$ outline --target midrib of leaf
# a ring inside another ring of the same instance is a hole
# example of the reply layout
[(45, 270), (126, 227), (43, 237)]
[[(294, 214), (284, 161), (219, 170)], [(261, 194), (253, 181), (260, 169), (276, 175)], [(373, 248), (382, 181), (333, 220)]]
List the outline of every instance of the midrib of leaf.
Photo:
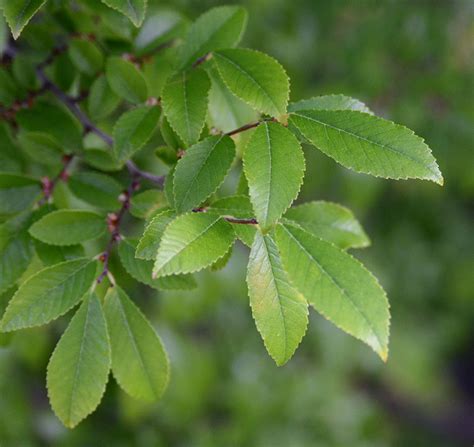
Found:
[(131, 0), (127, 0), (127, 2), (129, 9), (132, 13), (135, 18), (135, 21), (137, 21), (139, 20), (138, 13), (136, 9)]
[(81, 345), (78, 358), (75, 367), (75, 373), (74, 378), (73, 385), (69, 402), (68, 419), (71, 423), (72, 410), (73, 402), (76, 391), (77, 382), (79, 373), (79, 366), (81, 362), (83, 353), (85, 336), (89, 322), (89, 314), (91, 307), (91, 302), (87, 302), (87, 308), (86, 319), (84, 323), (84, 326), (81, 341)]
[(215, 225), (217, 221), (222, 217), (218, 216), (217, 217), (217, 218), (203, 230), (186, 245), (178, 251), (171, 256), (162, 266), (160, 270), (164, 268), (170, 261), (179, 255), (185, 250), (190, 248), (192, 244), (193, 244), (204, 234), (213, 226)]
[(272, 104), (275, 108), (278, 113), (279, 109), (279, 108), (268, 93), (258, 81), (254, 78), (245, 70), (238, 64), (235, 62), (219, 53), (219, 57), (221, 57), (233, 65), (249, 79), (262, 91)]
[(188, 105), (187, 97), (186, 78), (186, 72), (183, 72), (182, 76), (183, 88), (183, 98), (184, 102), (185, 114), (186, 125), (188, 136), (187, 134), (188, 140), (191, 138), (191, 131), (189, 118)]
[(15, 28), (18, 32), (19, 29), (21, 29), (21, 25), (19, 28), (18, 23), (24, 18), (25, 14), (25, 13), (32, 0), (29, 0), (25, 2), (23, 7), (20, 11), (15, 18), (16, 21)]
[[(341, 133), (344, 133), (356, 138), (356, 139), (365, 141), (371, 144), (378, 146), (382, 148), (386, 148), (395, 153), (403, 156), (409, 159), (424, 168), (426, 167), (423, 161), (420, 160), (411, 156), (405, 152), (401, 151), (396, 148), (389, 145), (380, 143), (374, 140), (371, 140), (362, 136), (338, 127), (329, 124), (309, 116), (296, 113), (292, 114), (315, 122), (325, 127), (331, 128)], [(432, 170), (431, 163), (428, 168), (431, 173), (437, 177), (439, 177), (439, 173)], [(366, 157), (370, 162), (370, 160), (364, 149), (363, 150)], [(326, 131), (327, 139), (332, 140), (329, 136)], [(406, 132), (410, 130), (401, 126)], [(411, 132), (414, 137), (419, 138), (412, 132)], [(425, 144), (421, 138), (420, 143)], [(364, 113), (360, 112), (354, 111), (356, 113)], [(346, 144), (344, 139), (343, 138), (344, 144)], [(389, 121), (391, 124), (394, 124)]]
[(318, 266), (321, 270), (342, 293), (342, 294), (348, 298), (348, 300), (356, 311), (362, 316), (364, 320), (367, 324), (371, 331), (373, 336), (376, 338), (379, 345), (379, 349), (383, 349), (383, 345), (381, 339), (377, 333), (376, 333), (375, 329), (368, 318), (365, 314), (354, 301), (344, 288), (327, 272), (324, 268), (306, 249), (287, 229), (282, 226), (287, 233), (297, 244), (309, 258), (313, 260)]
[[(222, 141), (222, 137), (220, 137), (212, 147), (203, 161), (199, 167), (199, 169), (192, 178), (191, 183), (191, 185), (193, 185), (196, 179), (202, 171), (203, 168), (214, 150), (217, 145)], [(192, 189), (193, 188), (189, 187), (186, 192), (183, 198), (180, 202), (180, 204), (184, 203), (188, 197)]]
[(265, 128), (266, 132), (267, 143), (269, 158), (269, 170), (268, 191), (268, 197), (267, 204), (265, 210), (265, 217), (264, 221), (266, 222), (267, 221), (270, 205), (271, 200), (272, 182), (272, 159), (271, 144), (271, 140), (269, 132), (269, 127), (267, 123), (264, 123)]
[(129, 325), (121, 300), (117, 295), (117, 300), (119, 303), (119, 309), (122, 320), (126, 326), (127, 332), (132, 343), (134, 349), (139, 359), (141, 365), (147, 377), (149, 386), (155, 396), (156, 396), (155, 390), (152, 385), (152, 381), (147, 368), (146, 368), (141, 352), (138, 348), (137, 344)]
[(278, 308), (280, 316), (281, 321), (284, 329), (284, 338), (283, 336), (285, 359), (287, 356), (287, 327), (285, 319), (283, 313), (281, 300), (279, 298), (280, 294), (280, 290), (278, 286), (278, 281), (276, 281), (275, 276), (273, 263), (271, 259), (270, 251), (267, 245), (266, 237), (262, 237), (266, 252), (268, 261), (270, 265), (271, 273), (272, 273), (271, 282), (274, 286), (277, 293), (272, 300), (272, 305), (275, 300), (278, 300)]

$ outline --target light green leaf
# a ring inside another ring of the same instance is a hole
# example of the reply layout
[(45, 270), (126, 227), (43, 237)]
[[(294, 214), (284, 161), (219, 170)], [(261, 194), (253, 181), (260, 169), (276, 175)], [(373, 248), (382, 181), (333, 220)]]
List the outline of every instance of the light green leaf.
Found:
[(140, 71), (130, 62), (118, 57), (111, 57), (107, 59), (106, 68), (106, 76), (110, 87), (115, 94), (124, 99), (132, 103), (137, 104), (145, 102), (148, 95), (148, 90), (145, 79)]
[(100, 75), (93, 83), (90, 89), (87, 104), (89, 114), (93, 120), (101, 120), (109, 115), (117, 108), (120, 103), (120, 98), (112, 90), (108, 83), (105, 75)]
[(82, 128), (79, 122), (63, 107), (43, 102), (39, 102), (29, 109), (22, 109), (16, 114), (16, 118), (21, 128), (28, 131), (45, 133), (49, 134), (54, 138), (62, 145), (65, 152), (77, 152), (82, 146)]
[(130, 19), (130, 20), (136, 27), (140, 27), (144, 19), (146, 14), (147, 4), (147, 0), (102, 0), (106, 5), (118, 11), (123, 14)]
[(135, 255), (138, 258), (148, 260), (154, 260), (156, 257), (159, 245), (166, 226), (176, 217), (174, 211), (168, 209), (164, 209), (156, 214), (147, 225), (141, 238), (138, 243)]
[(188, 213), (180, 216), (170, 223), (166, 228), (161, 241), (153, 270), (153, 276), (160, 277), (180, 273), (191, 273), (210, 266), (227, 253), (235, 238), (234, 233), (230, 224), (218, 216), (204, 213)]
[(128, 240), (123, 240), (119, 246), (119, 256), (122, 264), (127, 272), (135, 279), (140, 282), (158, 290), (189, 290), (195, 288), (196, 284), (194, 278), (188, 274), (176, 275), (160, 278), (152, 278), (153, 262), (154, 261), (135, 258), (136, 247)]
[(308, 322), (308, 305), (303, 297), (289, 282), (281, 263), (277, 248), (270, 236), (264, 235), (257, 231), (250, 253), (247, 274), (248, 289), (253, 316), (268, 352), (278, 366), (285, 364), (292, 356), (305, 334)]
[(0, 225), (0, 294), (6, 290), (16, 282), (26, 270), (33, 256), (33, 245), (30, 238), (25, 229), (25, 220), (30, 216), (23, 216), (21, 215)]
[(253, 218), (254, 214), (252, 206), (249, 197), (242, 195), (234, 195), (220, 198), (212, 202), (208, 209), (208, 212), (217, 213), (222, 216), (226, 216), (238, 218), (240, 219)]
[(43, 242), (54, 245), (72, 245), (98, 238), (105, 232), (106, 227), (104, 217), (97, 213), (85, 210), (76, 210), (65, 209), (54, 211), (46, 215), (32, 225), (29, 230), (31, 235)]
[(352, 248), (360, 248), (370, 246), (370, 240), (357, 220), (349, 209), (335, 203), (320, 201), (314, 201), (293, 207), (288, 210), (284, 217), (295, 222), (301, 227), (316, 236), (332, 243), (343, 249)]
[(385, 293), (375, 278), (361, 263), (346, 252), (329, 243), (318, 238), (303, 230), (291, 225), (278, 225), (276, 229), (276, 240), (283, 264), (290, 280), (312, 306), (326, 318), (343, 330), (368, 344), (385, 362), (388, 354), (389, 322), (389, 306)]
[(212, 51), (218, 49), (235, 47), (240, 41), (246, 27), (247, 21), (247, 12), (242, 7), (236, 6), (219, 6), (211, 9), (200, 16), (193, 24), (190, 28), (184, 44), (181, 49), (180, 58), (180, 69), (190, 65), (199, 58)]
[(184, 141), (187, 146), (196, 143), (204, 126), (206, 117), (208, 102), (208, 95), (211, 85), (209, 78), (206, 72), (201, 69), (196, 69), (191, 71), (181, 73), (169, 79), (163, 89), (162, 96), (162, 103), (163, 111), (170, 125)]
[(69, 56), (78, 70), (86, 75), (91, 77), (95, 75), (98, 71), (102, 69), (103, 63), (103, 56), (96, 44), (88, 40), (82, 39), (72, 39), (69, 43), (68, 50)]
[(286, 113), (289, 95), (289, 79), (284, 69), (275, 59), (261, 52), (247, 49), (228, 49), (215, 52), (214, 57), (217, 67), (222, 78), (230, 90), (238, 97), (252, 106), (258, 111), (275, 117)]
[(353, 110), (373, 114), (369, 108), (365, 104), (358, 100), (344, 95), (338, 94), (340, 95), (324, 95), (288, 104), (288, 112), (296, 112), (304, 110)]
[(183, 157), (178, 161), (174, 175), (174, 186), (175, 206), (178, 212), (182, 213), (191, 210), (199, 205), (217, 190), (223, 182), (231, 167), (235, 156), (235, 145), (232, 139), (227, 136), (211, 136), (189, 148)]
[(84, 151), (83, 156), (84, 161), (89, 165), (105, 172), (113, 171), (117, 171), (122, 168), (122, 164), (117, 161), (110, 150), (101, 148), (89, 148)]
[(116, 180), (109, 176), (104, 174), (92, 172), (78, 172), (72, 176), (68, 183), (70, 189), (77, 197), (97, 207), (107, 209), (113, 209), (118, 208), (119, 204), (118, 198), (123, 189), (121, 185)]
[(298, 195), (303, 179), (305, 168), (304, 156), (300, 145), (296, 137), (287, 129), (278, 123), (264, 122), (257, 127), (247, 144), (243, 156), (244, 170), (248, 183), (250, 196), (260, 228), (267, 229), (277, 221)]
[(169, 377), (169, 361), (161, 340), (152, 326), (140, 310), (119, 287), (113, 287), (107, 292), (104, 309), (110, 335), (112, 352), (112, 372), (120, 386), (133, 397), (150, 401), (158, 400), (162, 395), (167, 385)]
[(32, 177), (16, 174), (0, 172), (0, 217), (15, 214), (28, 208), (38, 199), (41, 191), (40, 182)]
[(98, 263), (89, 259), (82, 258), (63, 262), (41, 270), (26, 280), (18, 289), (9, 304), (1, 322), (1, 330), (5, 332), (45, 324), (57, 318), (65, 313), (78, 303), (91, 286), (95, 278)]
[(49, 400), (55, 413), (66, 427), (72, 428), (96, 409), (105, 391), (111, 364), (110, 344), (105, 320), (100, 302), (95, 294), (91, 294), (84, 302), (73, 318), (57, 345), (50, 359), (47, 370), (47, 384)]
[(142, 106), (124, 113), (115, 124), (113, 133), (114, 141), (114, 151), (118, 160), (125, 162), (148, 142), (157, 126), (160, 115), (160, 109), (156, 106)]
[(54, 265), (62, 262), (79, 258), (84, 257), (85, 255), (84, 247), (81, 245), (61, 246), (55, 246), (44, 243), (35, 239), (33, 240), (36, 254), (41, 262), (45, 267)]
[(14, 39), (17, 39), (26, 25), (35, 14), (44, 4), (47, 0), (6, 0), (3, 5), (3, 13), (12, 33)]
[(167, 199), (163, 191), (155, 189), (149, 189), (133, 196), (131, 202), (130, 213), (135, 217), (142, 219), (149, 219), (159, 210), (167, 206)]
[(442, 185), (443, 179), (436, 162), (429, 148), (422, 139), (405, 127), (383, 119), (368, 114), (354, 111), (303, 110), (290, 115), (289, 122), (295, 126), (309, 141), (326, 154), (344, 166), (356, 171), (380, 177), (397, 179), (418, 178), (430, 180)]
[(218, 74), (217, 69), (208, 70), (212, 83), (211, 89), (209, 95), (209, 117), (210, 127), (214, 127), (222, 132), (229, 132), (253, 121), (257, 120), (258, 114), (247, 104), (232, 94)]
[[(254, 218), (254, 212), (249, 198), (244, 195), (236, 195), (218, 199), (210, 205), (207, 211), (209, 213), (215, 213), (221, 216), (228, 217), (233, 217), (241, 219), (249, 219)], [(231, 223), (237, 238), (250, 248), (255, 237), (256, 225), (250, 224), (243, 224)]]

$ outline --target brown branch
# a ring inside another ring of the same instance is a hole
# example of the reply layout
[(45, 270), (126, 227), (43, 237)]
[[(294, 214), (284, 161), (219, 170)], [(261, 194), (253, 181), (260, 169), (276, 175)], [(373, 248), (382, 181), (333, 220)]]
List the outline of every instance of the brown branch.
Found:
[(69, 168), (75, 156), (73, 155), (65, 155), (63, 158), (63, 166), (60, 172), (52, 180), (48, 177), (42, 177), (43, 196), (37, 203), (38, 206), (42, 206), (49, 201), (57, 185), (60, 180), (66, 181), (69, 176), (68, 168)]
[[(221, 216), (223, 219), (231, 223), (240, 224), (254, 225), (258, 224), (258, 221), (254, 218), (238, 218), (231, 216)], [(191, 212), (198, 213), (204, 213), (208, 211), (208, 208), (204, 207), (200, 208), (194, 208)]]
[(97, 279), (97, 283), (101, 283), (105, 277), (109, 275), (109, 261), (113, 247), (118, 243), (119, 243), (122, 237), (120, 233), (121, 225), (123, 222), (123, 218), (130, 207), (131, 198), (134, 192), (139, 189), (139, 183), (135, 175), (127, 188), (121, 195), (120, 198), (122, 205), (118, 211), (107, 216), (108, 231), (112, 234), (104, 251), (99, 258), (103, 263), (103, 268), (101, 273)]
[(263, 122), (261, 121), (257, 121), (242, 126), (234, 130), (225, 133), (225, 135), (230, 136), (232, 136), (241, 132), (254, 128), (258, 126)]

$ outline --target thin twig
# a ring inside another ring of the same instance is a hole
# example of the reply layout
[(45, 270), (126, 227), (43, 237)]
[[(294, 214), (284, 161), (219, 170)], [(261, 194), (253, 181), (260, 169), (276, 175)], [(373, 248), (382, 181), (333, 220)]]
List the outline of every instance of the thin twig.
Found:
[(65, 155), (63, 158), (63, 166), (60, 172), (52, 180), (47, 177), (42, 178), (43, 192), (43, 196), (37, 203), (38, 206), (41, 206), (48, 202), (52, 195), (57, 185), (60, 180), (66, 181), (69, 175), (68, 170), (75, 156), (73, 155)]
[(234, 130), (225, 133), (225, 135), (230, 136), (234, 135), (247, 130), (254, 128), (258, 126), (263, 122), (261, 121), (257, 121), (242, 126)]
[[(254, 218), (238, 218), (231, 216), (221, 216), (223, 219), (231, 223), (240, 224), (254, 225), (258, 224), (258, 221)], [(208, 208), (204, 207), (200, 207), (202, 208), (194, 208), (192, 211), (195, 213), (204, 213), (208, 211)]]

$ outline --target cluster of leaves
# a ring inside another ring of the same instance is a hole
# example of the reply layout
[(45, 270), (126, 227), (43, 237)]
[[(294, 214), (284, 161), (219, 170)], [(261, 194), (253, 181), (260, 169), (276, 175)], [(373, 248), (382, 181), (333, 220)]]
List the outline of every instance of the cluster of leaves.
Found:
[[(268, 352), (279, 366), (289, 361), (307, 330), (309, 305), (346, 332), (370, 345), (385, 361), (388, 353), (389, 307), (385, 293), (371, 273), (346, 250), (368, 246), (369, 240), (351, 211), (337, 204), (319, 201), (292, 206), (304, 181), (305, 161), (302, 144), (314, 146), (345, 167), (359, 172), (392, 179), (420, 178), (442, 183), (442, 176), (428, 146), (409, 129), (375, 116), (362, 102), (342, 95), (321, 96), (289, 104), (290, 82), (284, 69), (274, 58), (254, 50), (237, 48), (246, 26), (247, 14), (241, 7), (225, 6), (212, 9), (190, 24), (177, 14), (149, 14), (144, 22), (146, 1), (106, 0), (106, 4), (126, 15), (140, 30), (124, 25), (121, 14), (93, 1), (78, 2), (75, 12), (49, 2), (45, 22), (52, 18), (65, 38), (40, 61), (37, 54), (51, 47), (50, 39), (38, 39), (38, 28), (10, 52), (8, 64), (0, 71), (0, 100), (3, 119), (0, 188), (0, 292), (12, 294), (0, 324), (3, 333), (49, 323), (80, 304), (50, 359), (47, 377), (49, 396), (54, 411), (66, 426), (73, 427), (96, 408), (103, 396), (110, 369), (120, 386), (133, 397), (151, 400), (160, 398), (168, 382), (169, 361), (155, 329), (117, 283), (108, 261), (116, 245), (122, 266), (135, 280), (158, 290), (195, 288), (193, 273), (208, 268), (216, 271), (229, 261), (236, 239), (250, 247), (247, 281), (252, 313)], [(3, 11), (15, 37), (44, 1), (6, 3)], [(128, 212), (143, 222), (139, 238), (124, 238), (123, 223)], [(163, 177), (136, 167), (139, 161), (154, 166), (158, 159), (168, 172)], [(229, 195), (226, 179), (239, 177), (234, 193)], [(101, 34), (91, 34), (100, 15), (105, 25)], [(102, 131), (113, 125), (112, 136)]]

